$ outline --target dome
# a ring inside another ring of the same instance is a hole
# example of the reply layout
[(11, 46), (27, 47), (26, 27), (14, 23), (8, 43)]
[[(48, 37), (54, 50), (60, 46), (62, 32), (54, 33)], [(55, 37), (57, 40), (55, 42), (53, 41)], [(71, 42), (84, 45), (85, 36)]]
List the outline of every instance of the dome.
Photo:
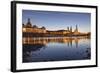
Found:
[(44, 26), (40, 28), (42, 29), (47, 29), (44, 27)]
[(33, 25), (33, 28), (39, 28), (35, 25)]

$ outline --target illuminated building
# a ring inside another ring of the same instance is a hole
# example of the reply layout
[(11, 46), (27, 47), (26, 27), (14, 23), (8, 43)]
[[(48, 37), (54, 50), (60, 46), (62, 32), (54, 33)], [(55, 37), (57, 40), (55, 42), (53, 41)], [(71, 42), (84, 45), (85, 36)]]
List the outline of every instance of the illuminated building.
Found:
[(46, 33), (46, 28), (44, 27), (39, 28), (35, 25), (32, 26), (31, 21), (30, 23), (30, 19), (28, 19), (27, 24), (23, 24), (23, 26), (22, 30), (25, 34), (25, 32), (29, 33), (27, 32), (31, 33), (29, 32), (34, 33)]
[(78, 27), (76, 24), (76, 28), (73, 32), (72, 26), (69, 28), (68, 26), (66, 30), (54, 30), (56, 31), (47, 30), (44, 26), (40, 28), (38, 26), (34, 25), (32, 25), (30, 20), (28, 17), (27, 23), (22, 25), (22, 27), (23, 37), (25, 34), (25, 36), (29, 35), (27, 36), (38, 36), (36, 37), (41, 36), (79, 36), (90, 35), (90, 33), (83, 33), (79, 32)]

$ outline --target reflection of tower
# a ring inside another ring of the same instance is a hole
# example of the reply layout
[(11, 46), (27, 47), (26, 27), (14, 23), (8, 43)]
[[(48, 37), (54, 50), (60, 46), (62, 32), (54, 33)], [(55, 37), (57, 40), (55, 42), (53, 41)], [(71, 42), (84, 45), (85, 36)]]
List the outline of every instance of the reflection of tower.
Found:
[(80, 39), (76, 38), (75, 39), (76, 48), (78, 48), (78, 40)]
[(67, 43), (69, 48), (69, 41)]
[(70, 38), (69, 41), (71, 48), (72, 46), (72, 40), (74, 39)]

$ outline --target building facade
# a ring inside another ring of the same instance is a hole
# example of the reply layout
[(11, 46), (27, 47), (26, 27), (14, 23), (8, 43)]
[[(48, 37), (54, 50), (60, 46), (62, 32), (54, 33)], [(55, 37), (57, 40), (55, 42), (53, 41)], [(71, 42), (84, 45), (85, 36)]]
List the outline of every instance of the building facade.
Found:
[(39, 28), (35, 25), (32, 26), (31, 21), (30, 23), (30, 19), (29, 18), (26, 24), (23, 24), (22, 29), (22, 30), (25, 34), (25, 32), (29, 33), (27, 32), (31, 33), (29, 32), (34, 33), (46, 33), (46, 28), (44, 27)]
[(69, 27), (67, 27), (67, 30), (58, 30), (54, 31), (46, 30), (46, 28), (44, 26), (40, 28), (38, 26), (34, 25), (32, 25), (32, 24), (29, 18), (28, 17), (27, 23), (22, 25), (22, 32), (25, 33), (29, 33), (33, 34), (31, 33), (35, 34), (33, 33), (38, 34), (43, 34), (41, 33), (48, 35), (52, 35), (50, 36), (54, 35), (52, 36), (57, 35), (69, 35), (74, 34), (75, 35), (79, 34), (78, 28), (76, 24), (76, 28), (73, 32), (72, 25), (69, 29)]

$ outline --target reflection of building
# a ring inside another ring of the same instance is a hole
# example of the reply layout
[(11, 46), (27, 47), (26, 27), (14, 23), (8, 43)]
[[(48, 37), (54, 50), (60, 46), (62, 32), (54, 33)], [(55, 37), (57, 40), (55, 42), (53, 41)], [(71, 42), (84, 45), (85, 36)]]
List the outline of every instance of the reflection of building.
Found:
[(67, 30), (58, 30), (54, 31), (46, 30), (46, 28), (44, 26), (40, 28), (38, 26), (34, 25), (32, 25), (30, 20), (29, 18), (26, 24), (23, 24), (23, 28), (22, 29), (24, 36), (28, 35), (29, 36), (80, 36), (78, 35), (83, 36), (85, 35), (86, 36), (91, 34), (89, 33), (90, 34), (86, 33), (80, 33), (77, 26), (76, 24), (76, 28), (73, 32), (72, 25), (69, 29), (69, 27), (67, 27)]
[(23, 40), (22, 41), (25, 46), (26, 43), (26, 45), (30, 44), (28, 45), (33, 45), (38, 44), (45, 45), (52, 42), (53, 43), (67, 43), (69, 47), (70, 46), (73, 46), (71, 45), (75, 43), (77, 48), (78, 46), (78, 42), (83, 39), (89, 39), (89, 38), (85, 36), (83, 37), (35, 37), (37, 38), (29, 37), (23, 37)]

